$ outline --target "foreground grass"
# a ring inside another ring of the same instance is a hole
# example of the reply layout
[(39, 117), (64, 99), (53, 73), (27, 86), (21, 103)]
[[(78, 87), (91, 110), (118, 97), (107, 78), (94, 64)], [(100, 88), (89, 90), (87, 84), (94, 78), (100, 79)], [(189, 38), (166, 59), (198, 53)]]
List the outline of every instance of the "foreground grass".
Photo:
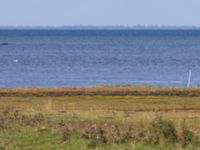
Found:
[[(44, 89), (48, 93), (39, 95), (37, 94), (38, 90), (43, 93), (38, 89), (32, 91), (29, 89), (13, 89), (10, 91), (7, 89), (0, 90), (0, 149), (55, 149), (83, 150), (92, 149), (112, 149), (126, 150), (131, 149), (135, 150), (152, 149), (166, 150), (177, 149), (200, 149), (198, 138), (200, 135), (200, 98), (198, 94), (199, 89), (194, 89), (196, 96), (188, 94), (179, 96), (172, 94), (172, 96), (159, 94), (158, 95), (152, 94), (155, 89), (152, 86), (150, 96), (145, 96), (145, 94), (127, 95), (122, 96), (122, 94), (113, 96), (113, 94), (104, 95), (107, 91), (104, 89), (112, 87), (103, 87), (104, 94), (91, 94), (86, 93), (82, 95), (59, 94), (55, 96), (56, 90), (54, 92), (54, 96), (48, 94), (51, 90)], [(135, 87), (115, 87), (113, 91), (125, 88), (130, 88), (136, 91)], [(174, 135), (165, 135), (165, 129), (169, 133), (174, 132)], [(144, 87), (140, 87), (139, 90), (149, 92)], [(162, 120), (156, 122), (157, 118), (162, 118)], [(185, 92), (185, 89), (177, 89)], [(162, 90), (166, 90), (164, 87)]]
[[(84, 150), (93, 149), (106, 150), (104, 149), (113, 150), (117, 150), (115, 149), (122, 150), (142, 150), (146, 149), (153, 150), (168, 150), (175, 149), (176, 147), (172, 145), (156, 145), (140, 143), (136, 143), (129, 141), (125, 143), (121, 144), (114, 144), (116, 143), (108, 144), (102, 144), (100, 143), (96, 145), (91, 145), (92, 141), (87, 139), (81, 138), (75, 135), (70, 137), (68, 141), (63, 142), (60, 136), (61, 133), (58, 131), (39, 131), (35, 128), (25, 127), (27, 128), (17, 128), (21, 130), (17, 132), (15, 132), (11, 137), (10, 132), (0, 132), (0, 137), (1, 145), (0, 149), (23, 150), (31, 149), (36, 150), (34, 149), (55, 150), (55, 149), (62, 150), (60, 149), (69, 150), (80, 150), (78, 149)], [(189, 148), (185, 148), (183, 149), (187, 149)]]

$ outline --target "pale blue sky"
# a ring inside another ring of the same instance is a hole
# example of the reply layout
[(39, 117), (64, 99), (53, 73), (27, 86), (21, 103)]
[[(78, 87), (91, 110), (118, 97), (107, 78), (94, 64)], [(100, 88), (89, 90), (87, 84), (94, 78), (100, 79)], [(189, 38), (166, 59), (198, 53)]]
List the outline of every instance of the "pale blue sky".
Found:
[(177, 25), (200, 26), (200, 0), (0, 0), (0, 26), (10, 25), (41, 26), (51, 26), (74, 25), (139, 25), (137, 24), (146, 25)]

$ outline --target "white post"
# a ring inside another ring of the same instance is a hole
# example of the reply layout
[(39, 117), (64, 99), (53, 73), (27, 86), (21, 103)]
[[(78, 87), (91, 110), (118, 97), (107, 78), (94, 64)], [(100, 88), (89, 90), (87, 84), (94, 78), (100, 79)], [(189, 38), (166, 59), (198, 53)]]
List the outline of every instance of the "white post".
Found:
[(189, 74), (187, 86), (189, 89), (191, 80), (192, 70), (189, 70)]

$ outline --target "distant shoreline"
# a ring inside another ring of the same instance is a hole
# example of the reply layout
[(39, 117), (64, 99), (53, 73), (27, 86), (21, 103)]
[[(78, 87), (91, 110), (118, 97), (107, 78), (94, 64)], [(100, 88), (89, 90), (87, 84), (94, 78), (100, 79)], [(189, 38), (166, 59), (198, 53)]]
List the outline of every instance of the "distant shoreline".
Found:
[(20, 88), (0, 88), (0, 97), (13, 96), (36, 96), (40, 97), (45, 96), (77, 96), (81, 95), (90, 96), (190, 96), (200, 96), (200, 88), (198, 87), (184, 88), (186, 87), (172, 87), (152, 86), (96, 86), (90, 87), (64, 87), (44, 88), (40, 87)]
[(155, 25), (149, 26), (142, 25), (130, 26), (122, 26), (124, 25), (114, 26), (109, 25), (101, 26), (96, 26), (90, 25), (86, 26), (86, 25), (75, 26), (71, 25), (73, 26), (0, 26), (0, 29), (7, 30), (5, 29), (18, 30), (16, 29), (25, 30), (38, 30), (36, 29), (41, 30), (200, 30), (200, 26), (159, 26)]

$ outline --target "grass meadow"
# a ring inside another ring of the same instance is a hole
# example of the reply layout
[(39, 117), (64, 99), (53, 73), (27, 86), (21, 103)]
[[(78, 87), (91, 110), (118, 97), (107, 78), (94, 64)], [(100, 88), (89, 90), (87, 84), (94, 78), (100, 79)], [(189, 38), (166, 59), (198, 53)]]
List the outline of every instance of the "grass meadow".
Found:
[(101, 87), (90, 87), (80, 88), (70, 87), (44, 89), (40, 88), (36, 88), (0, 89), (0, 150), (23, 150), (31, 149), (36, 150), (44, 149), (53, 150), (57, 149), (76, 150), (88, 150), (92, 149), (101, 150), (153, 150), (165, 150), (180, 149), (178, 150), (200, 149), (200, 88), (180, 88), (140, 86), (119, 86), (111, 87), (103, 86)]

